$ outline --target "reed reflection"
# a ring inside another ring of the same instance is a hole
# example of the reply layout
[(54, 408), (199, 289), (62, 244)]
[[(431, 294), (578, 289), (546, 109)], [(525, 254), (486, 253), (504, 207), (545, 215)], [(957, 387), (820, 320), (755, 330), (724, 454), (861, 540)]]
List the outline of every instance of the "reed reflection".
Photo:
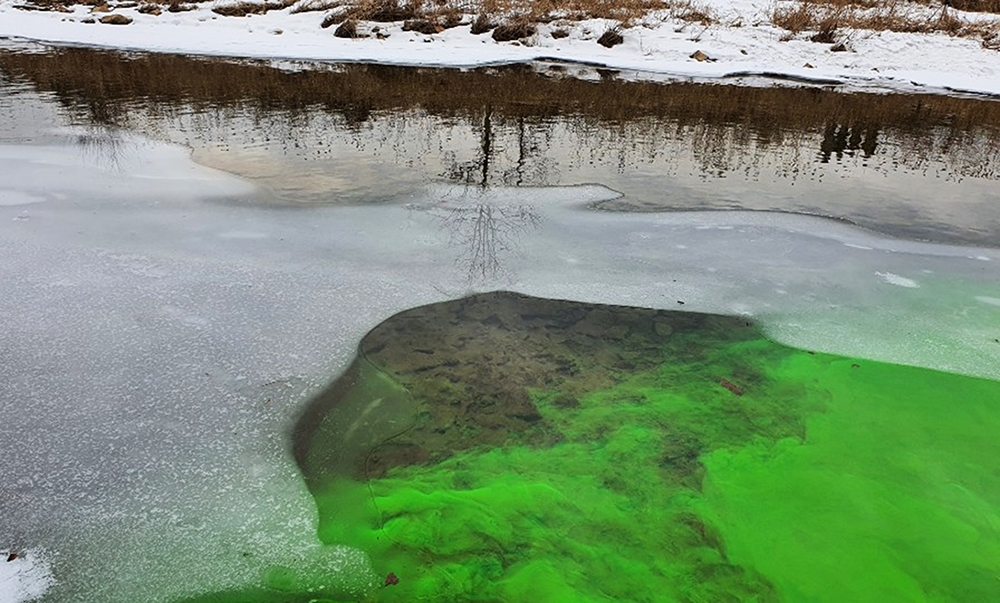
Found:
[(843, 218), (890, 234), (1000, 246), (1000, 210), (988, 190), (1000, 176), (1000, 102), (929, 95), (846, 94), (820, 88), (752, 87), (624, 81), (621, 77), (589, 81), (567, 77), (555, 66), (517, 66), (471, 70), (418, 69), (373, 65), (301, 66), (293, 71), (254, 61), (232, 62), (162, 55), (134, 55), (79, 49), (29, 53), (0, 49), (0, 74), (12, 82), (51, 94), (75, 123), (115, 125), (191, 146), (198, 161), (254, 179), (294, 205), (390, 202), (409, 196), (426, 183), (443, 180), (470, 187), (571, 185), (597, 182), (624, 193), (620, 201), (602, 208), (635, 211), (734, 208), (815, 213)]

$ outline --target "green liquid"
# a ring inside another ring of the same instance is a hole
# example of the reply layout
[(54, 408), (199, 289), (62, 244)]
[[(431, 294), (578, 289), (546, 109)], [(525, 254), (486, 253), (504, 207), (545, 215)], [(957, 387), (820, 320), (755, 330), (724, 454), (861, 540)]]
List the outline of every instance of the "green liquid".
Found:
[(997, 436), (1000, 424), (1000, 384), (920, 369), (866, 362), (853, 371), (850, 360), (815, 357), (797, 353), (781, 365), (779, 375), (787, 380), (813, 381), (828, 398), (825, 411), (808, 417), (806, 442), (785, 441), (776, 446), (757, 444), (737, 449), (717, 450), (703, 458), (707, 471), (702, 500), (703, 512), (719, 525), (734, 562), (757, 569), (775, 584), (784, 601), (991, 601), (1000, 599), (1000, 461)]
[[(550, 302), (502, 293), (406, 312), (373, 331), (361, 345), (362, 358), (297, 435), (297, 454), (320, 511), (319, 539), (367, 551), (377, 572), (399, 576), (398, 585), (370, 585), (366, 599), (382, 601), (817, 601), (1000, 601), (1000, 383), (926, 370), (794, 350), (769, 341), (740, 319)], [(517, 407), (505, 415), (499, 403)]]

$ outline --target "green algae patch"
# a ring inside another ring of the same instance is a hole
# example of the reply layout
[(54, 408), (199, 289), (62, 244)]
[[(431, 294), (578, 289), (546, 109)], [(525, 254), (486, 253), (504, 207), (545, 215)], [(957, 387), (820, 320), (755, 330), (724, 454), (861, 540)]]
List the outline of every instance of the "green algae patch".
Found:
[[(538, 300), (510, 294), (490, 294), (413, 310), (385, 322), (366, 336), (348, 387), (333, 385), (338, 394), (317, 399), (324, 409), (296, 430), (296, 451), (319, 508), (319, 536), (324, 542), (355, 546), (369, 553), (377, 570), (398, 576), (400, 582), (374, 593), (379, 600), (608, 601), (777, 601), (773, 585), (755, 570), (730, 563), (717, 529), (703, 520), (696, 506), (704, 473), (699, 457), (716, 446), (803, 437), (808, 404), (756, 366), (793, 352), (766, 341), (745, 319)], [(386, 398), (373, 384), (389, 376), (410, 394), (412, 425), (365, 451), (346, 441), (339, 456), (328, 425), (349, 425), (366, 398)], [(333, 466), (316, 459), (337, 458)]]
[(1000, 431), (1000, 388), (997, 383), (908, 367), (799, 355), (786, 361), (777, 371), (787, 380), (815, 379), (829, 394), (825, 412), (809, 416), (805, 441), (790, 441), (770, 449), (759, 446), (717, 450), (702, 458), (707, 470), (701, 507), (716, 520), (733, 560), (758, 569), (772, 580), (786, 601), (986, 601), (1000, 598), (1000, 460), (997, 436)]
[(496, 293), (415, 309), (392, 318), (364, 338), (356, 366), (305, 414), (295, 433), (296, 456), (318, 505), (320, 540), (365, 550), (378, 574), (398, 578), (367, 592), (368, 599), (384, 601), (979, 601), (1000, 599), (1000, 430), (1000, 383), (796, 350), (773, 343), (741, 318), (578, 304)]

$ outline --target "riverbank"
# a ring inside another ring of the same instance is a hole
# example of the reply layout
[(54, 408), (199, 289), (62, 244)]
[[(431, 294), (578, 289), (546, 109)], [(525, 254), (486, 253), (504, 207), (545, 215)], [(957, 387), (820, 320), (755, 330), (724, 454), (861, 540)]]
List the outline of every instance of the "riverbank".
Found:
[[(383, 22), (347, 19), (336, 10), (302, 10), (299, 3), (245, 16), (222, 15), (233, 4), (176, 4), (176, 11), (132, 2), (96, 6), (47, 4), (48, 11), (22, 0), (0, 0), (0, 37), (60, 44), (208, 56), (467, 67), (548, 59), (620, 70), (622, 76), (634, 79), (715, 80), (720, 78), (789, 78), (860, 90), (925, 91), (1000, 96), (1000, 52), (993, 49), (989, 32), (1000, 24), (1000, 15), (953, 10), (923, 15), (926, 21), (944, 17), (966, 24), (952, 29), (951, 34), (961, 33), (960, 27), (978, 27), (976, 35), (875, 31), (866, 29), (796, 30), (776, 26), (777, 4), (715, 0), (698, 9), (705, 19), (671, 11), (653, 12), (624, 22), (610, 19), (556, 20), (531, 25), (524, 35), (508, 41), (496, 41), (496, 28), (474, 35), (481, 28), (474, 14), (454, 14), (447, 28), (432, 22), (429, 28), (414, 19)], [(341, 38), (344, 23), (354, 23), (353, 37)], [(932, 11), (931, 7), (914, 7), (913, 11)], [(788, 14), (794, 14), (794, 4), (789, 3)]]

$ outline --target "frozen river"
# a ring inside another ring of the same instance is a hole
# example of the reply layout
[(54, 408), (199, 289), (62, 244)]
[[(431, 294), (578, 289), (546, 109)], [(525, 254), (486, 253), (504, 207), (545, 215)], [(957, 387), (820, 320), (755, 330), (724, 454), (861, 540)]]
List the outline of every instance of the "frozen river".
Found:
[[(573, 120), (500, 123), (483, 160), (483, 123), (463, 116), (419, 119), (409, 112), (384, 110), (353, 124), (332, 107), (293, 113), (286, 108), (164, 103), (156, 115), (153, 95), (120, 105), (121, 124), (82, 120), (85, 96), (72, 97), (52, 81), (12, 71), (0, 72), (0, 503), (0, 549), (20, 557), (0, 565), (0, 602), (28, 601), (44, 592), (50, 601), (161, 601), (258, 583), (263, 565), (315, 565), (356, 575), (371, 571), (361, 551), (319, 545), (314, 504), (291, 457), (288, 434), (305, 401), (350, 364), (361, 336), (390, 315), (415, 306), (498, 288), (558, 299), (752, 316), (773, 339), (794, 347), (1000, 379), (1000, 254), (996, 230), (1000, 194), (989, 153), (967, 174), (929, 150), (921, 166), (900, 161), (908, 139), (885, 137), (865, 164), (836, 161), (837, 149), (802, 160), (815, 174), (790, 181), (774, 174), (790, 166), (774, 147), (730, 146), (730, 156), (758, 152), (764, 166), (744, 158), (735, 176), (705, 179), (706, 162), (688, 136), (664, 154), (648, 139), (630, 152), (650, 160), (637, 168), (611, 126), (574, 131)], [(804, 210), (804, 206), (869, 226), (775, 209)], [(618, 128), (665, 128), (649, 116)]]

